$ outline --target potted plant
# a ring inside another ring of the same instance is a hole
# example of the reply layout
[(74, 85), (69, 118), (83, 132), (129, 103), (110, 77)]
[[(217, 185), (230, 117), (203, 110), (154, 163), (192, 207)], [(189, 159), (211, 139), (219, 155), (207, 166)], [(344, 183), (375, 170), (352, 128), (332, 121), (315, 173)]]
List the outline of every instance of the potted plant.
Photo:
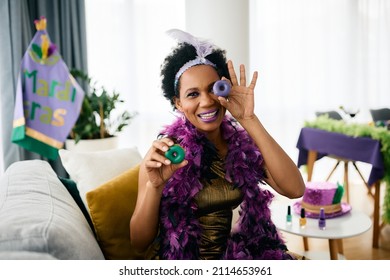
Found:
[[(80, 70), (74, 69), (70, 71), (70, 72), (73, 77), (78, 80), (85, 92), (85, 96), (82, 105), (78, 119), (75, 124), (68, 137), (74, 141), (67, 141), (67, 149), (76, 147), (80, 141), (87, 140), (107, 139), (116, 142), (116, 135), (126, 127), (136, 115), (138, 113), (131, 113), (126, 110), (118, 114), (113, 114), (117, 108), (117, 105), (124, 102), (120, 97), (119, 93), (115, 91), (110, 92), (103, 86), (98, 86), (97, 82), (93, 81), (87, 74)], [(101, 143), (95, 144), (88, 143), (90, 149), (94, 145), (102, 145)]]

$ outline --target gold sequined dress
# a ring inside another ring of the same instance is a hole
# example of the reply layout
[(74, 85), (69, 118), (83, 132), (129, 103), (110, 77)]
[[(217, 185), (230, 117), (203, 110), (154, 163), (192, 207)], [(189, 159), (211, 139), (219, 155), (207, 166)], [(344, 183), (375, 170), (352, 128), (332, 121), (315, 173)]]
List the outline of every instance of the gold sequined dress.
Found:
[(194, 197), (198, 206), (197, 215), (201, 228), (202, 228), (201, 239), (199, 243), (200, 257), (202, 259), (220, 259), (226, 248), (227, 239), (230, 233), (232, 221), (233, 211), (242, 201), (242, 194), (240, 189), (236, 188), (225, 179), (225, 172), (223, 168), (223, 162), (220, 160), (214, 162), (210, 168), (212, 173), (216, 175), (213, 179), (202, 182), (204, 186), (203, 189)]
[[(233, 214), (233, 210), (242, 202), (242, 194), (240, 189), (236, 188), (225, 179), (225, 173), (222, 160), (216, 160), (211, 166), (210, 171), (212, 179), (202, 181), (204, 187), (195, 197), (198, 208), (196, 215), (202, 228), (201, 237), (199, 244), (200, 259), (208, 260), (209, 259), (220, 259), (226, 248), (227, 240), (230, 234)], [(158, 253), (159, 247), (159, 243), (153, 243), (146, 254), (146, 259), (159, 259)]]

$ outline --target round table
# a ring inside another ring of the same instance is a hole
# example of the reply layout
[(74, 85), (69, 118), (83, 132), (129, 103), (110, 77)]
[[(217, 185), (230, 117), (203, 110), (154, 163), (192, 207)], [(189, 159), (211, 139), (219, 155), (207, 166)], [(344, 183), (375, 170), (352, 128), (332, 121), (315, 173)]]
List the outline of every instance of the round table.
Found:
[[(300, 216), (293, 211), (293, 202), (290, 203), (275, 201), (271, 203), (271, 216), (275, 225), (279, 230), (307, 238), (313, 238), (328, 239), (329, 241), (330, 259), (338, 259), (338, 253), (343, 254), (342, 239), (359, 235), (369, 230), (372, 226), (372, 222), (368, 215), (362, 212), (356, 211), (352, 209), (350, 212), (344, 215), (326, 220), (326, 228), (322, 231), (318, 226), (318, 219), (306, 218), (306, 224), (304, 228), (300, 227), (299, 220)], [(288, 224), (286, 221), (287, 209), (288, 205), (291, 205), (292, 223)]]

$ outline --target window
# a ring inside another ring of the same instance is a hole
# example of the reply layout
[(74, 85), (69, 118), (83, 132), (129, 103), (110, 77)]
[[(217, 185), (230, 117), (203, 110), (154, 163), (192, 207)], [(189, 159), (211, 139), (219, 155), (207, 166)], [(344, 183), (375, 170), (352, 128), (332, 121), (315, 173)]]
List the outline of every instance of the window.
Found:
[(177, 0), (160, 1), (156, 0), (152, 1), (136, 0), (132, 1), (118, 0), (107, 1), (103, 0), (86, 0), (88, 63), (89, 75), (108, 88), (117, 90), (125, 101), (124, 105), (131, 113), (137, 110), (138, 114), (127, 129), (120, 135), (119, 142), (121, 146), (137, 145), (142, 155), (146, 152), (164, 124), (168, 123), (173, 116), (170, 112), (173, 112), (169, 103), (162, 95), (160, 87), (160, 66), (164, 58), (168, 54), (175, 43), (172, 39), (165, 35), (165, 31), (172, 28), (179, 28), (184, 29), (184, 9), (185, 1)]

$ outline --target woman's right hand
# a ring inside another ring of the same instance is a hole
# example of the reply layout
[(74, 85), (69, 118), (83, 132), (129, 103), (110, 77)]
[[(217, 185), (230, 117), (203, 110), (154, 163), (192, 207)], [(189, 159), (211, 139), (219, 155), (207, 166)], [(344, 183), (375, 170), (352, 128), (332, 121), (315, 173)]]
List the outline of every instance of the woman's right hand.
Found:
[(178, 164), (174, 164), (165, 157), (165, 153), (174, 143), (173, 139), (165, 138), (155, 140), (142, 161), (139, 174), (137, 201), (130, 223), (130, 239), (132, 244), (135, 249), (141, 252), (145, 251), (150, 245), (158, 234), (159, 222), (159, 208), (161, 200), (161, 196), (163, 189), (167, 182), (172, 176), (176, 170), (187, 165), (188, 161), (185, 160)]
[(158, 188), (162, 188), (169, 179), (174, 173), (178, 169), (184, 167), (188, 163), (187, 159), (178, 164), (173, 164), (170, 160), (165, 157), (165, 152), (175, 143), (169, 138), (165, 137), (154, 141), (151, 148), (149, 150), (144, 159), (145, 168), (149, 179), (149, 183), (153, 187)]

